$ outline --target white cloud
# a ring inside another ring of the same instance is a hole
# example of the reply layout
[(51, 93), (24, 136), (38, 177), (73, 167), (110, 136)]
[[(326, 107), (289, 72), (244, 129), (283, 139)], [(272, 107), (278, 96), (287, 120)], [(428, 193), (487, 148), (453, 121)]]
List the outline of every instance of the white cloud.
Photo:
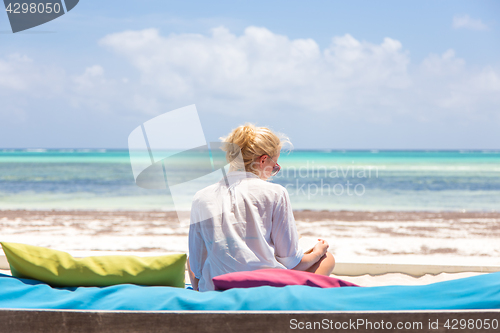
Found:
[(96, 85), (106, 83), (103, 77), (104, 69), (99, 65), (94, 65), (90, 67), (87, 67), (82, 75), (78, 75), (73, 78), (74, 82), (75, 82), (76, 86), (75, 88), (80, 90), (89, 89)]
[(440, 55), (431, 54), (419, 64), (411, 65), (409, 54), (398, 40), (386, 38), (379, 44), (360, 41), (348, 34), (332, 38), (330, 46), (322, 50), (313, 39), (292, 39), (272, 32), (264, 28), (248, 27), (240, 37), (221, 27), (212, 30), (211, 35), (189, 34), (172, 34), (164, 37), (155, 29), (123, 32), (109, 35), (100, 40), (100, 44), (129, 60), (139, 74), (141, 83), (135, 83), (135, 95), (131, 104), (137, 109), (152, 113), (167, 109), (172, 105), (182, 105), (200, 101), (221, 113), (265, 114), (277, 109), (302, 112), (307, 111), (332, 117), (336, 114), (376, 122), (390, 123), (394, 117), (404, 115), (412, 117), (418, 121), (460, 116), (468, 117), (472, 112), (489, 114), (500, 105), (497, 92), (491, 87), (496, 87), (499, 74), (495, 68), (479, 70), (469, 68), (464, 60), (456, 56), (454, 50), (450, 49)]
[[(188, 34), (161, 36), (156, 29), (123, 32), (109, 35), (101, 40), (100, 44), (127, 58), (140, 73), (141, 84), (150, 87), (149, 92), (164, 100), (188, 100), (194, 98), (222, 102), (217, 107), (220, 111), (234, 112), (234, 106), (248, 110), (256, 110), (260, 106), (280, 103), (314, 111), (341, 111), (339, 107), (351, 104), (352, 91), (358, 91), (358, 98), (374, 101), (373, 97), (380, 89), (389, 91), (403, 89), (411, 83), (407, 73), (409, 57), (399, 41), (387, 38), (380, 44), (357, 41), (353, 36), (347, 35), (333, 38), (331, 45), (323, 51), (313, 39), (301, 39), (291, 40), (285, 36), (275, 34), (265, 28), (248, 27), (240, 37), (221, 27), (212, 30), (211, 35)], [(224, 101), (231, 101), (231, 105), (224, 106)]]
[(464, 70), (465, 66), (465, 60), (458, 58), (456, 58), (454, 49), (449, 49), (441, 55), (431, 54), (426, 58), (422, 61), (421, 68), (423, 73), (434, 76), (441, 76), (445, 75), (448, 76), (454, 74), (460, 74)]
[(61, 68), (54, 66), (46, 66), (38, 64), (31, 58), (25, 55), (13, 53), (0, 60), (0, 86), (7, 90), (20, 91), (36, 90), (39, 93), (47, 94), (54, 91), (59, 91), (61, 88), (61, 81), (64, 76), (64, 72)]
[(456, 15), (453, 19), (453, 25), (452, 23), (453, 28), (458, 29), (462, 28), (474, 30), (486, 30), (488, 29), (487, 25), (483, 23), (480, 19), (473, 19), (468, 16), (470, 15)]
[(60, 96), (64, 86), (65, 74), (63, 69), (57, 66), (41, 65), (31, 58), (24, 54), (13, 53), (0, 58), (0, 99), (2, 103), (0, 110), (1, 121), (5, 122), (20, 123), (26, 121), (29, 117), (29, 110), (37, 109), (37, 104), (41, 101), (46, 101)]
[(437, 120), (445, 117), (459, 119), (466, 121), (500, 121), (500, 78), (499, 71), (491, 67), (487, 67), (479, 70), (468, 68), (464, 59), (456, 57), (455, 52), (450, 49), (440, 55), (430, 54), (421, 64), (418, 72), (414, 75), (419, 94), (419, 99), (438, 112), (429, 112), (431, 119)]
[(10, 54), (5, 60), (0, 58), (0, 86), (16, 90), (24, 90), (28, 88), (28, 83), (19, 73), (22, 69), (32, 64), (32, 59), (18, 54)]
[(80, 109), (110, 113), (116, 112), (121, 113), (125, 110), (130, 109), (130, 92), (123, 78), (114, 78), (106, 77), (104, 68), (100, 65), (93, 65), (84, 69), (82, 74), (72, 76), (68, 89), (67, 97), (72, 107)]
[[(393, 123), (405, 117), (418, 122), (431, 122), (453, 117), (473, 119), (497, 117), (500, 106), (500, 71), (496, 67), (475, 68), (470, 66), (450, 49), (441, 54), (431, 54), (419, 64), (411, 63), (410, 55), (400, 41), (387, 37), (377, 44), (358, 40), (349, 34), (333, 37), (330, 45), (322, 49), (313, 39), (291, 39), (263, 28), (249, 27), (239, 36), (219, 26), (208, 35), (196, 34), (171, 34), (163, 37), (156, 29), (123, 32), (108, 35), (100, 40), (100, 44), (128, 62), (116, 77), (99, 64), (90, 64), (76, 75), (66, 75), (64, 69), (41, 66), (26, 56), (16, 55), (0, 60), (0, 85), (5, 96), (16, 91), (24, 97), (36, 95), (39, 90), (68, 102), (69, 106), (86, 112), (101, 111), (123, 115), (143, 114), (156, 115), (178, 107), (194, 103), (203, 104), (206, 111), (213, 113), (259, 115), (305, 113), (330, 121), (340, 118), (378, 123)], [(33, 102), (15, 102), (15, 97), (11, 97), (12, 109), (22, 108)]]

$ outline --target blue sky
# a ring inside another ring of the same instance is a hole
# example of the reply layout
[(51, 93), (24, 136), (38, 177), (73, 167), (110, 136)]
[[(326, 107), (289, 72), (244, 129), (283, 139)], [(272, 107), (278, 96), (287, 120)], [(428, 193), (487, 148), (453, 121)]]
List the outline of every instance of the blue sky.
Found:
[(496, 1), (351, 1), (347, 2), (329, 1), (221, 1), (213, 2), (189, 1), (81, 1), (71, 12), (51, 22), (21, 33), (11, 34), (6, 12), (0, 15), (0, 147), (11, 148), (127, 148), (127, 136), (135, 127), (159, 114), (194, 103), (198, 109), (207, 140), (216, 140), (241, 123), (252, 122), (287, 134), (298, 149), (500, 149), (500, 3)]

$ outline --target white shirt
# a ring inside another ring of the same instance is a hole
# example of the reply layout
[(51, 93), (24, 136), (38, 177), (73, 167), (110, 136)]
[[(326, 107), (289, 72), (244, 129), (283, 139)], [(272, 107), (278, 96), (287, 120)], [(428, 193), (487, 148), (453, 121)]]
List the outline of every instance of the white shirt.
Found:
[(299, 264), (304, 254), (298, 243), (298, 235), (288, 193), (283, 186), (262, 180), (255, 174), (243, 171), (235, 171), (227, 174), (228, 183), (224, 179), (197, 192), (193, 199), (189, 235), (189, 261), (191, 269), (199, 280), (199, 291), (214, 290), (213, 277), (236, 271), (248, 271), (266, 268), (275, 268), (290, 269)]

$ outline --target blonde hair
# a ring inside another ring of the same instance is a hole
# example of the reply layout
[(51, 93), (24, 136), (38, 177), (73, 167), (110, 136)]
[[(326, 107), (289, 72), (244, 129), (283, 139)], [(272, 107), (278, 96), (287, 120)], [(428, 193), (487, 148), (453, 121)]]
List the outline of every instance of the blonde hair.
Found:
[[(219, 138), (225, 143), (222, 148), (226, 153), (226, 158), (229, 162), (233, 170), (244, 170), (248, 172), (257, 173), (253, 166), (254, 159), (263, 155), (267, 155), (273, 157), (280, 152), (284, 145), (290, 145), (290, 150), (292, 146), (288, 137), (280, 133), (275, 133), (267, 127), (257, 127), (251, 123), (247, 123), (234, 129), (228, 136)], [(240, 151), (244, 166), (241, 163), (241, 158), (238, 162), (236, 158)]]

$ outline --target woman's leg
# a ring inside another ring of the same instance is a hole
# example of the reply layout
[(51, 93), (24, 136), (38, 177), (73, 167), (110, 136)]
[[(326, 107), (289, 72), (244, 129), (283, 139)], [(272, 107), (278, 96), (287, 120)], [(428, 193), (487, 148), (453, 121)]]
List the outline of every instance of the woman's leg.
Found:
[(331, 274), (335, 266), (335, 259), (333, 255), (331, 253), (327, 252), (318, 262), (313, 265), (308, 269), (305, 271), (311, 272), (317, 274), (328, 276)]

